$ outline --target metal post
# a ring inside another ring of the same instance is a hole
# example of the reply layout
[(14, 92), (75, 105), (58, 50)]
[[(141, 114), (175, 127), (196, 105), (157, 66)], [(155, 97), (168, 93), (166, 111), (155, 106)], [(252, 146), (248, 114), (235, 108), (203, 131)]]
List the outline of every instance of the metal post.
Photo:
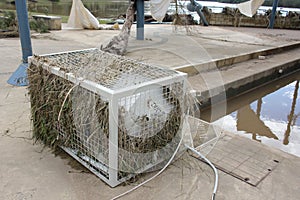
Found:
[(144, 40), (144, 0), (138, 0), (136, 1), (137, 19), (137, 31), (136, 36), (137, 40)]
[(19, 86), (24, 86), (28, 85), (27, 73), (28, 61), (28, 57), (33, 55), (32, 54), (32, 50), (30, 34), (30, 30), (28, 20), (28, 15), (26, 3), (26, 0), (16, 0), (15, 2), (17, 14), (19, 28), (19, 32), (21, 44), (22, 52), (22, 63), (9, 79), (7, 82), (9, 84)]
[(190, 12), (194, 12), (196, 11), (200, 18), (203, 23), (204, 26), (208, 26), (210, 24), (207, 21), (205, 16), (202, 11), (203, 6), (199, 3), (194, 0), (190, 0), (190, 3), (187, 4), (187, 8)]
[(269, 28), (273, 29), (275, 20), (276, 12), (278, 5), (279, 0), (274, 0), (273, 3), (272, 11), (271, 16)]

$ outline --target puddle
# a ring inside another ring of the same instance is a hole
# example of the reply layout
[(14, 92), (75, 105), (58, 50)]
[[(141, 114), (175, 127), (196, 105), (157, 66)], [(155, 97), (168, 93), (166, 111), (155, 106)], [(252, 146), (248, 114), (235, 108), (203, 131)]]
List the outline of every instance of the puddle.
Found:
[(234, 133), (242, 135), (246, 137), (295, 155), (300, 157), (300, 88), (299, 90), (300, 71), (287, 77), (278, 80), (259, 88), (230, 100), (227, 103), (227, 114), (219, 115), (212, 120), (209, 109), (203, 110), (201, 113), (201, 118), (206, 121), (209, 121), (215, 124), (221, 125), (224, 130)]

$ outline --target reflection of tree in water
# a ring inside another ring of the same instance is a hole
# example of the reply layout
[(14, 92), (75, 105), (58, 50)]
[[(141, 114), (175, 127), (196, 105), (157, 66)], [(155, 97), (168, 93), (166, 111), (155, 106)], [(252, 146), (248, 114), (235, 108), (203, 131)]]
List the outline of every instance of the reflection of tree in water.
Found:
[(298, 114), (295, 114), (293, 119), (292, 126), (294, 126), (295, 125), (297, 120), (300, 115), (300, 113), (296, 113)]
[(271, 131), (269, 127), (268, 128), (260, 118), (260, 114), (262, 105), (262, 101), (260, 98), (258, 101), (257, 109), (257, 113), (256, 113), (251, 109), (250, 104), (246, 106), (245, 106), (237, 111), (237, 130), (240, 131), (246, 131), (246, 133), (248, 133), (252, 134), (252, 139), (257, 141), (261, 141), (256, 138), (258, 136), (256, 135), (264, 136), (270, 138), (272, 138), (278, 140), (278, 137)]
[(294, 125), (296, 121), (296, 117), (297, 118), (299, 114), (295, 115), (294, 113), (295, 111), (296, 103), (298, 95), (299, 83), (299, 79), (296, 83), (293, 97), (292, 105), (290, 113), (288, 116), (288, 119), (287, 130), (286, 130), (283, 142), (284, 145), (288, 145), (289, 141), (289, 138), (291, 130), (292, 122)]
[[(257, 135), (275, 139), (278, 140), (278, 138), (264, 123), (260, 118), (262, 107), (262, 98), (257, 99), (257, 108), (255, 113), (252, 109), (251, 110), (250, 104), (245, 106), (237, 111), (237, 130), (242, 131), (246, 131), (246, 133), (248, 133), (252, 134), (252, 139), (257, 141), (261, 141), (256, 138), (258, 136)], [(299, 82), (298, 80), (295, 85), (292, 104), (291, 105), (291, 109), (289, 114), (287, 117), (288, 119), (287, 128), (284, 135), (283, 144), (288, 146), (289, 142), (289, 138), (291, 130), (291, 127), (296, 124), (296, 121), (300, 114), (300, 113), (296, 114), (295, 113), (296, 104), (298, 96)]]
[(260, 117), (262, 105), (262, 98), (259, 98), (257, 101), (257, 109), (256, 113), (258, 117), (259, 119)]

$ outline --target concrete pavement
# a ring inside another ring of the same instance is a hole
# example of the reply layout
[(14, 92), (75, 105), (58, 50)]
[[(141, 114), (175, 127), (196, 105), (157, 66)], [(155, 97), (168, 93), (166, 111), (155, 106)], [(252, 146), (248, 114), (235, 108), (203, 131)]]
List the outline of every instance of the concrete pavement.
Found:
[[(24, 199), (49, 200), (53, 199), (80, 200), (109, 199), (133, 187), (134, 184), (111, 188), (63, 152), (54, 152), (41, 144), (31, 140), (30, 107), (26, 87), (19, 88), (8, 85), (6, 81), (16, 69), (20, 63), (21, 57), (20, 43), (18, 37), (8, 39), (0, 39), (0, 54), (1, 58), (0, 71), (0, 162), (0, 199), (9, 199), (14, 200)], [(185, 28), (178, 28), (176, 33), (171, 25), (152, 25), (146, 27), (146, 41), (136, 41), (133, 30), (126, 56), (165, 67), (178, 68), (203, 64), (200, 73), (207, 73), (207, 69), (217, 69), (211, 61), (247, 54), (284, 45), (294, 45), (300, 42), (299, 31), (285, 30), (279, 30), (209, 27), (194, 27), (187, 33)], [(255, 187), (243, 181), (221, 171), (219, 173), (219, 187), (216, 199), (223, 199), (227, 200), (238, 199), (244, 200), (249, 199), (257, 200), (270, 199), (297, 199), (300, 195), (300, 158), (291, 155), (230, 133), (223, 133), (225, 137), (221, 137), (216, 147), (222, 144), (222, 148), (228, 148), (237, 140), (242, 141), (245, 148), (255, 146), (259, 147), (264, 154), (272, 157), (280, 157), (280, 163)], [(186, 154), (171, 165), (163, 174), (139, 189), (121, 199), (209, 199), (213, 188), (213, 173), (207, 165)], [(115, 31), (65, 30), (42, 35), (36, 34), (32, 40), (34, 54), (54, 53), (79, 49), (97, 47), (119, 32)], [(282, 54), (280, 60), (284, 63), (284, 59), (299, 59), (299, 48), (288, 52), (289, 58)], [(271, 58), (267, 60), (247, 60), (252, 64), (244, 65), (258, 67), (254, 63), (261, 62), (278, 63)], [(192, 85), (202, 93), (205, 89), (198, 88), (199, 79), (193, 77), (197, 80), (190, 81)], [(233, 74), (229, 79), (227, 73), (218, 73), (225, 79), (234, 80)], [(240, 69), (238, 63), (235, 69), (240, 72), (235, 76), (241, 76), (245, 71)], [(138, 182), (144, 180), (152, 174), (139, 178)], [(216, 82), (212, 76), (211, 85)]]

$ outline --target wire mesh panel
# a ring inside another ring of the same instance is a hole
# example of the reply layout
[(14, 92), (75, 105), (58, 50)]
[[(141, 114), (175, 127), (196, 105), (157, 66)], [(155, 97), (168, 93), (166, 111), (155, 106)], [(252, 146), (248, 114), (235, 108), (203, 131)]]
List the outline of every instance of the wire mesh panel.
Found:
[[(31, 97), (34, 132), (35, 137), (40, 138), (46, 143), (52, 144), (57, 143), (67, 152), (111, 186), (115, 186), (136, 174), (149, 170), (168, 160), (173, 154), (181, 138), (182, 117), (184, 110), (183, 106), (185, 89), (185, 74), (174, 71), (145, 64), (123, 57), (117, 56), (103, 52), (97, 49), (85, 50), (31, 57), (28, 75), (30, 84), (29, 91)], [(44, 128), (42, 138), (40, 129)]]
[(158, 85), (159, 84), (140, 88), (132, 95), (120, 98), (118, 103), (119, 107), (119, 127), (118, 136), (119, 154), (121, 155), (119, 158), (119, 170), (125, 172), (133, 172), (147, 170), (146, 168), (149, 167), (155, 163), (159, 163), (169, 159), (173, 154), (177, 146), (181, 136), (178, 133), (181, 127), (182, 110), (183, 92), (183, 82), (181, 81), (162, 86)]

